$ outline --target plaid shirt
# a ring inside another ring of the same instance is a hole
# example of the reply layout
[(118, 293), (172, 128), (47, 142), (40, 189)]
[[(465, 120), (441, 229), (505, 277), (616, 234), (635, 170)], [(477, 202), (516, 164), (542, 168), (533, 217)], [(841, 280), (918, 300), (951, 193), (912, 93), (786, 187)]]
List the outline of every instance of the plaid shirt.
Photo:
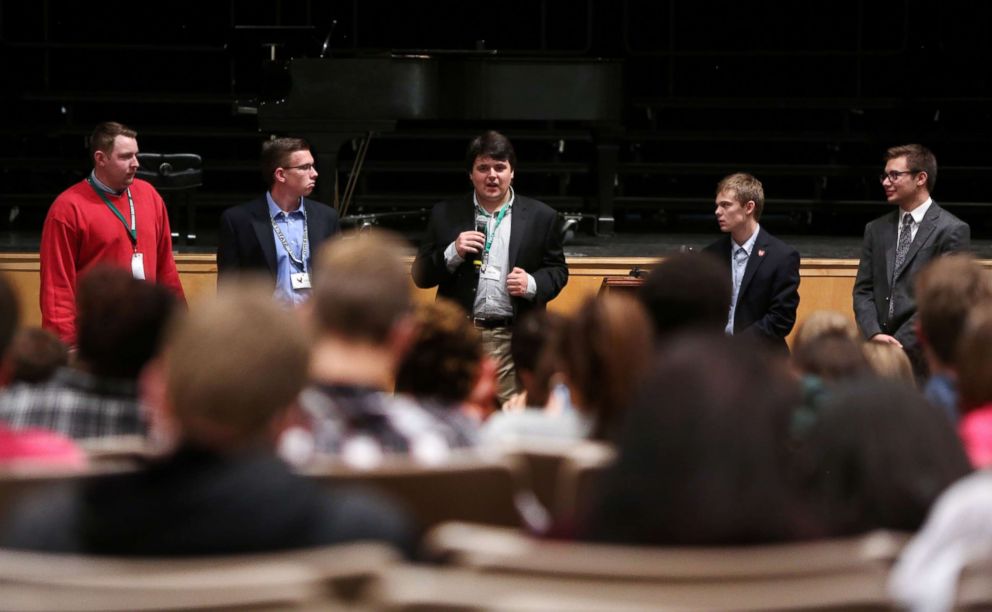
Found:
[(41, 385), (16, 384), (0, 393), (0, 420), (15, 429), (37, 427), (58, 432), (75, 439), (146, 434), (147, 425), (137, 398), (137, 382), (132, 380), (100, 378), (88, 373), (67, 368), (59, 369), (51, 380)]

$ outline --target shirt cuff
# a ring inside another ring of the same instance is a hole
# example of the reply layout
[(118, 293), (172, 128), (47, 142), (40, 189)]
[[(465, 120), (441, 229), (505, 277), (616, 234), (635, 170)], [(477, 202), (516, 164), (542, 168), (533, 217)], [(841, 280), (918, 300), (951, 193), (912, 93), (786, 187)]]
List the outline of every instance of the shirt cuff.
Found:
[(534, 277), (528, 273), (527, 276), (527, 287), (523, 297), (528, 300), (533, 301), (536, 295), (537, 291), (536, 281)]
[(454, 272), (455, 269), (465, 261), (459, 254), (458, 256), (454, 240), (444, 251), (444, 256), (445, 264), (449, 272)]

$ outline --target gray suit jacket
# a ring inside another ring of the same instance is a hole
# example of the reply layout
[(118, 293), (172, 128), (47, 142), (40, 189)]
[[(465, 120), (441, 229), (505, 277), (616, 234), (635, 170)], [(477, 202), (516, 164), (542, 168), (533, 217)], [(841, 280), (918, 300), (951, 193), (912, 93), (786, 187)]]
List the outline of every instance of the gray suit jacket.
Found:
[[(917, 344), (915, 329), (916, 309), (913, 285), (916, 273), (936, 257), (951, 252), (968, 250), (970, 245), (970, 229), (967, 224), (933, 202), (922, 221), (901, 268), (894, 271), (897, 230), (901, 210), (897, 209), (866, 224), (862, 254), (853, 293), (853, 303), (857, 323), (866, 340), (879, 333), (892, 335), (907, 348), (914, 348)], [(888, 314), (890, 299), (895, 301), (892, 318)]]

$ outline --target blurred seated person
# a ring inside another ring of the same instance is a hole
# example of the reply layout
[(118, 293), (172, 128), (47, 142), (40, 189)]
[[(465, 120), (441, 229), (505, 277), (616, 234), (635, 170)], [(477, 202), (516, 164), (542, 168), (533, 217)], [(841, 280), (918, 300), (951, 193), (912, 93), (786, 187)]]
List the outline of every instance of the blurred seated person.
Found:
[(415, 330), (411, 346), (399, 365), (395, 385), (396, 394), (412, 397), (423, 408), (461, 432), (464, 438), (473, 441), (477, 438), (479, 425), (494, 409), (497, 387), (495, 361), (484, 352), (481, 335), (458, 304), (443, 297), (435, 301), (418, 304), (414, 309)]
[(872, 375), (871, 367), (861, 347), (861, 341), (853, 339), (844, 331), (828, 331), (794, 346), (791, 359), (794, 370), (801, 376), (811, 376), (824, 383), (831, 384), (846, 380), (856, 379)]
[(815, 421), (808, 433), (799, 440), (797, 472), (826, 530), (825, 536), (835, 537), (859, 534), (878, 529), (914, 532), (921, 526), (932, 505), (943, 490), (971, 471), (966, 456), (949, 421), (928, 403), (917, 390), (904, 382), (869, 378), (845, 383), (835, 387), (820, 404)]
[(66, 367), (69, 361), (68, 349), (54, 333), (39, 327), (22, 328), (18, 331), (9, 350), (9, 357), (11, 365), (11, 383), (39, 384), (48, 381), (59, 368)]
[(817, 536), (819, 531), (790, 475), (791, 455), (787, 442), (792, 410), (800, 400), (799, 388), (782, 361), (766, 355), (738, 337), (725, 337), (721, 327), (704, 335), (685, 335), (668, 343), (659, 351), (629, 409), (617, 442), (619, 453), (616, 463), (604, 473), (599, 491), (580, 523), (579, 534), (583, 539), (629, 545), (696, 546), (726, 546), (787, 541)]
[(855, 323), (851, 318), (837, 311), (829, 310), (816, 310), (805, 317), (803, 321), (796, 329), (792, 343), (792, 350), (796, 350), (804, 344), (810, 342), (823, 335), (832, 335), (836, 334), (846, 336), (852, 340), (858, 342), (862, 339)]
[(87, 273), (80, 281), (77, 294), (77, 367), (59, 369), (50, 381), (41, 385), (17, 384), (0, 393), (0, 420), (15, 429), (38, 427), (55, 431), (76, 439), (129, 435), (144, 435), (147, 431), (147, 419), (139, 405), (138, 380), (146, 364), (158, 353), (165, 326), (179, 303), (174, 293), (166, 287), (133, 278), (131, 272), (101, 265)]
[[(514, 395), (500, 408), (504, 411), (518, 411), (529, 407), (540, 409), (546, 408), (552, 411), (570, 408), (567, 390), (560, 381), (559, 367), (548, 348), (566, 323), (566, 316), (553, 312), (544, 310), (529, 312), (520, 317), (514, 325), (510, 349), (521, 391)], [(564, 388), (564, 401), (560, 398)]]
[(678, 253), (666, 257), (651, 271), (638, 293), (638, 297), (648, 314), (654, 331), (656, 344), (661, 344), (683, 333), (694, 331), (725, 330), (731, 302), (731, 284), (727, 282), (726, 270), (717, 258), (707, 253)]
[[(83, 468), (87, 462), (85, 453), (68, 438), (54, 432), (33, 428), (14, 430), (0, 422), (0, 466), (7, 468), (25, 466), (33, 469), (39, 466), (61, 468)], [(4, 385), (15, 367), (11, 362), (11, 345), (17, 333), (20, 316), (20, 310), (18, 300), (13, 288), (5, 275), (0, 274), (0, 386)]]
[(879, 378), (903, 382), (912, 388), (916, 388), (916, 381), (909, 358), (905, 352), (897, 346), (889, 343), (865, 342), (860, 345), (872, 372)]
[(957, 425), (959, 434), (972, 464), (977, 468), (992, 466), (992, 371), (992, 305), (983, 305), (974, 310), (969, 316), (959, 343), (956, 361), (961, 414), (961, 418)]
[(295, 474), (273, 452), (275, 441), (306, 380), (309, 342), (299, 323), (272, 300), (270, 285), (250, 289), (229, 287), (217, 299), (199, 304), (171, 329), (162, 362), (146, 376), (149, 399), (163, 437), (173, 440), (173, 451), (135, 472), (92, 478), (71, 487), (50, 491), (29, 502), (15, 515), (3, 544), (9, 548), (131, 556), (185, 556), (258, 552), (327, 545), (358, 540), (384, 540), (410, 552), (412, 544), (407, 519), (382, 500), (342, 490), (335, 492)]
[(637, 300), (624, 295), (608, 294), (588, 298), (576, 312), (569, 316), (550, 342), (548, 349), (552, 353), (541, 358), (553, 360), (568, 390), (574, 409), (550, 410), (533, 409), (495, 414), (484, 427), (483, 438), (488, 443), (512, 442), (523, 438), (548, 437), (576, 439), (613, 440), (639, 379), (650, 361), (653, 348), (650, 334), (651, 324), (642, 306)]
[(291, 429), (281, 444), (282, 455), (297, 464), (305, 463), (317, 453), (334, 454), (353, 466), (374, 467), (388, 453), (409, 454), (424, 461), (435, 462), (443, 460), (452, 448), (469, 446), (474, 442), (461, 431), (406, 398), (399, 402), (391, 395), (398, 366), (409, 351), (415, 332), (408, 264), (403, 261), (404, 246), (400, 239), (382, 231), (341, 235), (325, 242), (314, 261), (313, 295), (311, 301), (314, 344), (309, 370), (311, 383), (300, 401), (305, 415), (303, 426)]

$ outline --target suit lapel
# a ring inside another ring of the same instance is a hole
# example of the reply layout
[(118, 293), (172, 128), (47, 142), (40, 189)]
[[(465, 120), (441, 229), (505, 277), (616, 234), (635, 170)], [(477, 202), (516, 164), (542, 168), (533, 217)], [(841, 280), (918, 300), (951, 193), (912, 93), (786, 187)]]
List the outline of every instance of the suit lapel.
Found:
[(526, 230), (528, 226), (527, 219), (531, 210), (524, 199), (519, 198), (515, 198), (510, 214), (511, 222), (511, 233), (509, 245), (508, 263), (507, 264), (508, 268), (507, 273), (515, 267), (520, 247), (523, 240), (523, 234)]
[(737, 302), (740, 303), (741, 297), (745, 292), (750, 282), (753, 278), (757, 270), (763, 262), (766, 256), (766, 250), (767, 244), (764, 231), (759, 229), (759, 232), (745, 268), (745, 272), (739, 289)]
[(252, 225), (269, 269), (273, 275), (277, 274), (275, 239), (273, 234), (272, 225), (268, 210), (267, 200), (263, 197), (257, 206), (254, 207), (253, 212)]
[(907, 269), (910, 263), (921, 247), (925, 243), (936, 228), (937, 220), (940, 215), (940, 210), (935, 203), (932, 203), (920, 225), (907, 253), (900, 270), (896, 271), (897, 276)]
[(319, 243), (322, 238), (327, 235), (328, 230), (323, 223), (323, 219), (318, 219), (318, 215), (314, 213), (312, 203), (304, 197), (303, 204), (305, 212), (305, 219), (307, 227), (308, 239), (308, 256), (306, 266), (308, 271), (312, 268), (311, 264), (314, 250), (314, 244)]

